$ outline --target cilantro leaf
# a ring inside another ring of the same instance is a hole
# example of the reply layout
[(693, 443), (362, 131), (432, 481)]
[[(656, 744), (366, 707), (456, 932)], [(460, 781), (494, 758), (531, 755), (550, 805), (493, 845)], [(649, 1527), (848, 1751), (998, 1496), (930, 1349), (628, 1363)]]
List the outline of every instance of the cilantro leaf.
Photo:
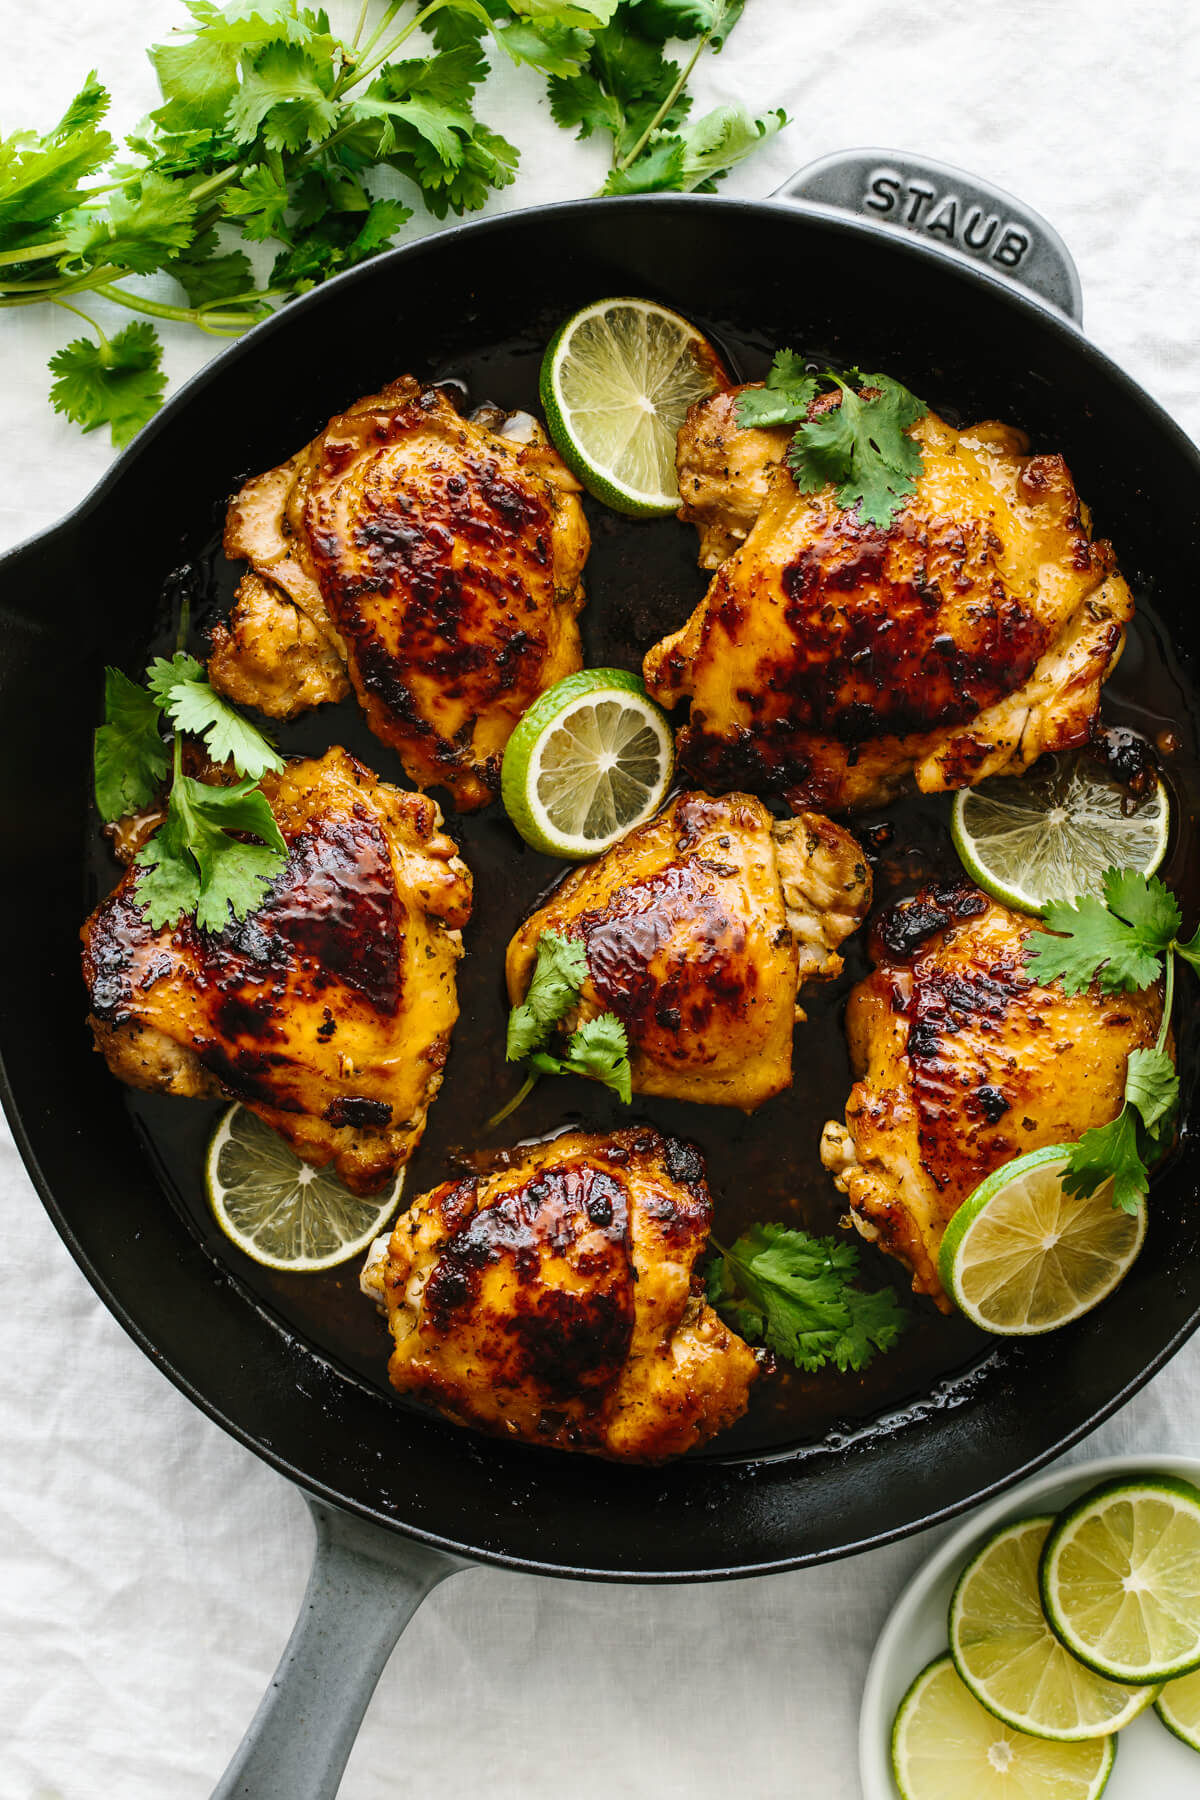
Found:
[(737, 422), (743, 428), (778, 426), (807, 420), (810, 406), (820, 390), (820, 378), (806, 369), (804, 359), (788, 348), (776, 353), (764, 385), (760, 388), (748, 388), (739, 395), (737, 403)]
[(591, 34), (586, 31), (557, 24), (535, 25), (524, 20), (498, 28), (495, 34), (498, 42), (515, 63), (529, 65), (549, 75), (567, 78), (579, 75), (584, 69), (592, 44)]
[(1156, 1140), (1161, 1139), (1172, 1125), (1180, 1098), (1180, 1080), (1173, 1061), (1166, 1051), (1158, 1049), (1136, 1049), (1129, 1055), (1125, 1087), (1126, 1103), (1137, 1110), (1145, 1127)]
[(837, 504), (846, 510), (857, 508), (863, 520), (881, 527), (889, 524), (912, 494), (923, 465), (919, 448), (905, 433), (927, 410), (925, 404), (889, 376), (849, 371), (850, 377), (863, 387), (878, 390), (865, 398), (847, 381), (829, 371), (828, 377), (841, 389), (841, 405), (799, 426), (788, 452), (787, 463), (800, 492), (811, 493), (833, 484)]
[(249, 145), (260, 135), (269, 151), (297, 151), (321, 145), (337, 127), (339, 113), (330, 93), (335, 77), (331, 62), (319, 63), (308, 49), (295, 44), (270, 41), (247, 70), (243, 64), (243, 78), (229, 109), (229, 121), (235, 141)]
[(207, 677), (176, 679), (162, 697), (163, 709), (177, 729), (202, 737), (213, 760), (219, 764), (231, 760), (238, 774), (256, 781), (267, 771), (281, 772), (284, 766), (283, 760), (265, 735), (252, 725), (209, 685)]
[(1063, 1175), (1063, 1187), (1068, 1194), (1084, 1197), (1093, 1193), (1111, 1177), (1114, 1181), (1113, 1205), (1127, 1212), (1136, 1213), (1141, 1198), (1148, 1192), (1149, 1176), (1142, 1154), (1137, 1116), (1127, 1103), (1116, 1118), (1105, 1126), (1088, 1130), (1073, 1148)]
[(576, 0), (510, 0), (511, 10), (520, 17), (530, 20), (539, 25), (552, 24), (589, 30), (605, 27), (611, 23), (618, 9), (619, 0), (586, 0), (586, 4), (581, 4)]
[[(166, 821), (134, 858), (143, 871), (135, 891), (156, 930), (193, 910), (199, 928), (216, 932), (228, 926), (230, 909), (239, 920), (262, 904), (268, 886), (283, 867), (287, 847), (264, 795), (251, 777), (229, 787), (215, 787), (180, 774), (172, 785)], [(263, 841), (249, 845), (230, 833), (248, 834)]]
[(1165, 951), (1181, 928), (1182, 915), (1175, 897), (1162, 881), (1153, 876), (1148, 878), (1137, 870), (1110, 868), (1103, 877), (1103, 893), (1109, 909), (1129, 924), (1145, 947)]
[(105, 721), (94, 734), (95, 797), (100, 816), (108, 823), (151, 805), (169, 767), (167, 749), (159, 731), (159, 711), (155, 699), (141, 686), (113, 667), (105, 670)]
[(1093, 895), (1081, 895), (1073, 902), (1052, 902), (1045, 910), (1046, 931), (1033, 933), (1026, 943), (1025, 958), (1035, 979), (1044, 985), (1057, 978), (1069, 995), (1082, 992), (1097, 980), (1102, 992), (1112, 993), (1128, 989), (1143, 989), (1157, 980), (1162, 973), (1161, 954), (1171, 940), (1163, 941), (1157, 927), (1164, 913), (1144, 914), (1146, 925), (1136, 926), (1124, 921)]
[(665, 191), (682, 191), (684, 184), (684, 146), (682, 138), (677, 135), (659, 132), (655, 134), (645, 150), (626, 168), (615, 168), (609, 173), (603, 191), (606, 195), (629, 195)]
[(61, 214), (79, 205), (86, 195), (79, 184), (108, 160), (115, 146), (107, 132), (88, 125), (60, 140), (54, 137), (39, 140), (31, 133), (15, 133), (0, 142), (0, 249), (22, 248), (45, 236), (44, 227)]
[(204, 307), (212, 302), (246, 294), (255, 288), (254, 274), (248, 258), (240, 250), (217, 255), (218, 238), (215, 230), (209, 229), (164, 264), (164, 269), (183, 286), (192, 307)]
[[(568, 1040), (564, 1054), (559, 1063), (558, 1072), (577, 1074), (610, 1087), (626, 1105), (631, 1103), (631, 1069), (627, 1034), (624, 1025), (613, 1013), (605, 1013), (581, 1024)], [(530, 1059), (537, 1062), (540, 1052)]]
[(584, 944), (554, 931), (542, 931), (538, 941), (535, 969), (524, 1000), (509, 1015), (505, 1058), (509, 1061), (521, 1061), (545, 1044), (553, 1029), (573, 1005), (588, 974), (587, 954)]
[(100, 345), (85, 337), (74, 340), (50, 358), (49, 367), (56, 378), (49, 394), (54, 407), (88, 432), (110, 424), (113, 446), (120, 447), (127, 443), (159, 408), (166, 379), (160, 369), (161, 345), (153, 328), (147, 321), (132, 324)]
[(156, 73), (165, 102), (151, 116), (164, 129), (174, 131), (201, 128), (216, 128), (222, 126), (238, 86), (238, 55), (236, 47), (202, 36), (151, 47), (147, 53)]
[(147, 686), (160, 706), (164, 706), (174, 686), (181, 682), (198, 681), (205, 679), (204, 665), (185, 651), (176, 651), (170, 659), (155, 657), (147, 667), (146, 674)]
[(892, 1289), (865, 1292), (855, 1285), (859, 1252), (848, 1243), (775, 1224), (756, 1224), (727, 1249), (720, 1249), (708, 1272), (708, 1299), (742, 1334), (762, 1342), (775, 1353), (811, 1373), (832, 1362), (841, 1370), (865, 1368), (877, 1352), (890, 1350), (908, 1320)]
[(168, 257), (187, 246), (194, 235), (195, 204), (184, 186), (152, 170), (116, 191), (105, 213), (82, 213), (64, 234), (72, 254), (94, 263), (113, 263), (143, 274), (159, 268)]
[(250, 168), (239, 183), (225, 190), (221, 197), (222, 210), (228, 217), (236, 219), (247, 238), (257, 242), (273, 236), (290, 242), (285, 223), (289, 202), (288, 187), (276, 171), (264, 164)]
[(633, 13), (638, 29), (646, 35), (661, 42), (674, 37), (686, 41), (699, 36), (707, 36), (714, 50), (719, 50), (743, 13), (745, 0), (633, 0)]

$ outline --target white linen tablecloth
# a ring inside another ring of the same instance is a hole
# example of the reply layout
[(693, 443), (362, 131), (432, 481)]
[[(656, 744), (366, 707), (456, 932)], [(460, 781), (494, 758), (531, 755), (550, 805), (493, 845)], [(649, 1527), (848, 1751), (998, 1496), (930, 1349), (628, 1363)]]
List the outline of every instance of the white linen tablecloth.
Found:
[[(286, 1640), (306, 1578), (311, 1532), (300, 1496), (191, 1407), (142, 1357), (92, 1293), (52, 1231), (6, 1133), (0, 1143), (0, 1800), (204, 1800), (239, 1739)], [(855, 1800), (857, 1702), (874, 1637), (901, 1585), (937, 1541), (934, 1534), (819, 1570), (730, 1585), (629, 1589), (538, 1580), (480, 1567), (445, 1584), (421, 1609), (382, 1680), (344, 1779), (343, 1800), (452, 1800), (485, 1789), (494, 1800), (713, 1800), (735, 1790), (763, 1800)], [(1081, 267), (1089, 331), (1196, 434), (1200, 434), (1200, 358), (1193, 339), (1200, 261), (1200, 30), (1192, 0), (976, 0), (953, 6), (944, 0), (754, 0), (722, 57), (706, 57), (696, 79), (698, 107), (737, 96), (759, 109), (785, 104), (795, 123), (727, 183), (725, 192), (761, 196), (813, 156), (860, 143), (906, 148), (972, 169), (1023, 196), (1061, 229)], [(0, 0), (0, 122), (47, 128), (92, 66), (113, 90), (116, 129), (129, 128), (157, 99), (144, 49), (184, 19), (174, 1)], [(77, 331), (69, 316), (33, 308), (0, 318), (0, 548), (52, 524), (81, 498), (112, 460), (106, 432), (84, 438), (48, 409), (46, 357)], [(550, 122), (537, 76), (505, 70), (488, 82), (480, 111), (523, 148), (522, 175), (494, 210), (589, 193), (603, 178), (602, 146), (576, 144)], [(1200, 1452), (1198, 1341), (1077, 1452)], [(173, 378), (195, 371), (212, 348), (197, 332), (166, 327), (166, 361)]]

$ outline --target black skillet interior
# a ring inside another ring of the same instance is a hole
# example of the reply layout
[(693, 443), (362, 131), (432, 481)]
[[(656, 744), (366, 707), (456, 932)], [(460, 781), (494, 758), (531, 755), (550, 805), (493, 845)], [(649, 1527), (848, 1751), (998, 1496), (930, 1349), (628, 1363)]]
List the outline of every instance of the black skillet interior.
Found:
[[(760, 1570), (822, 1559), (916, 1528), (1017, 1476), (1087, 1429), (1159, 1367), (1200, 1317), (1200, 1222), (1190, 1135), (1157, 1181), (1148, 1247), (1123, 1288), (1098, 1314), (1054, 1338), (996, 1350), (926, 1317), (890, 1390), (852, 1381), (754, 1419), (716, 1455), (652, 1473), (490, 1443), (400, 1407), (369, 1373), (370, 1324), (344, 1340), (206, 1241), (193, 1170), (211, 1115), (181, 1102), (121, 1099), (85, 1032), (76, 933), (98, 876), (87, 864), (89, 745), (105, 660), (134, 670), (167, 626), (174, 568), (203, 608), (211, 569), (203, 554), (237, 479), (281, 459), (343, 405), (398, 372), (470, 377), (473, 398), (529, 405), (539, 352), (555, 322), (585, 300), (621, 291), (660, 297), (695, 318), (753, 374), (782, 342), (895, 373), (952, 417), (1002, 417), (1025, 426), (1038, 446), (1062, 449), (1146, 610), (1112, 690), (1109, 713), (1157, 733), (1170, 722), (1179, 831), (1167, 875), (1191, 899), (1196, 736), (1190, 675), (1197, 631), (1183, 595), (1197, 560), (1200, 472), (1193, 448), (1141, 394), (1069, 328), (990, 281), (878, 229), (773, 206), (676, 199), (556, 207), (467, 227), (392, 254), (309, 298), (207, 369), (148, 431), (78, 515), (0, 565), (0, 737), (5, 761), (3, 999), (0, 1032), (10, 1114), (52, 1216), (94, 1285), (163, 1371), (237, 1436), (314, 1492), (435, 1542), (527, 1567), (642, 1579)], [(673, 522), (621, 528), (595, 509), (588, 659), (634, 665), (659, 628), (680, 622), (701, 590), (689, 534)], [(699, 1108), (654, 1111), (709, 1149), (715, 1187), (748, 1219), (776, 1184), (776, 1217), (796, 1166), (787, 1111), (706, 1127)], [(505, 823), (492, 815), (470, 828), (478, 884), (474, 949), (511, 924), (554, 867), (517, 854)], [(459, 1041), (474, 1033), (477, 1106), (508, 1080), (494, 1046), (501, 1002), (491, 975), (465, 994)], [(831, 1001), (819, 1040), (797, 1036), (797, 1101), (824, 1082), (815, 1110), (835, 1110), (847, 1083)], [(605, 1123), (607, 1108), (576, 1084), (550, 1083), (512, 1135), (544, 1130), (572, 1111)], [(318, 749), (338, 735), (388, 775), (399, 771), (347, 714), (308, 721), (285, 747)], [(409, 1191), (440, 1178), (439, 1158), (466, 1135), (448, 1083)], [(901, 890), (922, 868), (918, 814), (878, 870)], [(1191, 989), (1178, 1025), (1185, 1059), (1196, 1033)]]

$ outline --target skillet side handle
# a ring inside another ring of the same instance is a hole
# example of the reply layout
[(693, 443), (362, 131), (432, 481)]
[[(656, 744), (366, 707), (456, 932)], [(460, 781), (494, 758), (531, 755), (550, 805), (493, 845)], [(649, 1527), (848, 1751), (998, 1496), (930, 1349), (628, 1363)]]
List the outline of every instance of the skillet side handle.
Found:
[(780, 186), (770, 198), (814, 203), (859, 215), (916, 236), (1005, 277), (1069, 317), (1077, 325), (1082, 324), (1082, 300), (1079, 274), (1062, 238), (1045, 219), (1004, 190), (949, 165), (893, 150), (863, 148), (837, 153), (808, 164)]
[(396, 1641), (427, 1594), (444, 1579), (469, 1564), (394, 1534), (307, 1497), (317, 1533), (313, 1567), (295, 1628), (264, 1698), (235, 1756), (213, 1792), (212, 1800), (334, 1800), (364, 1713)]

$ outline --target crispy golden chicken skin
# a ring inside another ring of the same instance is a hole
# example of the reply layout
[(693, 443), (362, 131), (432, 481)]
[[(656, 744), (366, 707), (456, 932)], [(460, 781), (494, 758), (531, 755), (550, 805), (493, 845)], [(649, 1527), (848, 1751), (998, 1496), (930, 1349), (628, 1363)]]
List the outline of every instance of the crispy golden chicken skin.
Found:
[(945, 1227), (959, 1206), (988, 1174), (1013, 1158), (1046, 1145), (1072, 1141), (1115, 1118), (1122, 1106), (1129, 1053), (1154, 1044), (1161, 1017), (1161, 991), (1067, 995), (1058, 983), (1043, 988), (1030, 978), (1022, 953), (1036, 922), (1009, 911), (964, 880), (930, 887), (885, 911), (872, 928), (871, 949), (877, 967), (849, 996), (846, 1027), (852, 1065), (859, 1078), (848, 1100), (845, 1126), (831, 1120), (824, 1129), (820, 1156), (849, 1202), (851, 1219), (862, 1234), (912, 1269), (914, 1291), (931, 1295), (945, 1312), (951, 1309), (937, 1276), (937, 1255)]
[(706, 785), (783, 792), (793, 805), (837, 810), (885, 803), (913, 780), (926, 793), (967, 786), (1002, 771), (1019, 773), (1042, 754), (1086, 743), (1098, 711), (1100, 688), (1119, 656), (1133, 602), (1108, 543), (1091, 541), (1079, 496), (1061, 456), (1030, 456), (1022, 433), (992, 422), (958, 432), (931, 412), (911, 428), (925, 464), (913, 497), (888, 527), (879, 528), (838, 507), (831, 489), (801, 495), (782, 460), (789, 433), (737, 428), (732, 392), (694, 406), (678, 438), (682, 514), (700, 525), (702, 562), (709, 567), (728, 548), (703, 602), (680, 631), (657, 644), (645, 658), (646, 687), (668, 708), (690, 697), (692, 713), (679, 739), (683, 766)]
[(388, 1374), (396, 1389), (434, 1405), (456, 1422), (525, 1442), (631, 1462), (659, 1463), (702, 1444), (743, 1415), (759, 1363), (753, 1351), (726, 1327), (707, 1303), (696, 1263), (706, 1245), (712, 1210), (702, 1160), (694, 1148), (644, 1127), (605, 1137), (574, 1132), (505, 1154), (495, 1172), (446, 1183), (417, 1199), (367, 1259), (363, 1287), (385, 1308), (394, 1343)]
[(351, 683), (374, 734), (397, 751), (416, 786), (447, 786), (460, 810), (478, 809), (496, 796), (502, 751), (517, 721), (540, 692), (582, 665), (577, 615), (583, 603), (581, 575), (590, 544), (577, 483), (531, 419), (524, 419), (526, 442), (461, 416), (442, 391), (406, 376), (352, 406), (291, 460), (245, 484), (228, 509), (225, 554), (249, 562), (231, 620), (213, 633), (209, 679), (230, 698), (279, 718), (345, 695)]
[(550, 929), (584, 943), (590, 972), (569, 1027), (609, 1010), (627, 1027), (634, 1089), (642, 1092), (752, 1110), (791, 1084), (797, 987), (806, 979), (832, 979), (844, 966), (836, 948), (859, 925), (870, 905), (872, 880), (861, 849), (849, 833), (817, 813), (776, 822), (761, 801), (741, 793), (716, 798), (687, 792), (597, 860), (574, 870), (511, 939), (505, 964), (511, 1002), (522, 1000), (532, 976), (540, 934)]
[(240, 1098), (311, 1163), (333, 1163), (350, 1189), (365, 1194), (386, 1185), (420, 1142), (428, 1108), (438, 1091), (457, 1012), (456, 969), (471, 902), (471, 880), (432, 800), (385, 785), (340, 747), (317, 760), (296, 761), (261, 783), (288, 846), (287, 862), (260, 909), (216, 935), (200, 931), (190, 917), (155, 931), (137, 901), (140, 871), (132, 866), (83, 926), (83, 965), (95, 1042), (115, 1075), (133, 1086), (188, 1096)]

